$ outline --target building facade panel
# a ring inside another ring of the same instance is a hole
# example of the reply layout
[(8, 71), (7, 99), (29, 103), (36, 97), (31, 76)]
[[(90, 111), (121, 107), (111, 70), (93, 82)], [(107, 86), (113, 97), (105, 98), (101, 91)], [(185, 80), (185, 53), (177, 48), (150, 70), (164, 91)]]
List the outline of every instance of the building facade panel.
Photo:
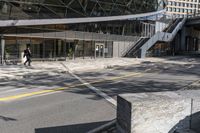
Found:
[[(3, 58), (8, 61), (11, 60), (22, 60), (23, 50), (28, 46), (30, 46), (32, 51), (33, 56), (32, 58), (36, 60), (57, 60), (61, 59), (63, 60), (75, 58), (102, 58), (121, 57), (127, 48), (134, 44), (140, 37), (151, 36), (155, 31), (155, 22), (147, 19), (148, 18), (142, 18), (141, 20), (131, 19), (120, 20), (101, 22), (103, 21), (93, 22), (88, 22), (68, 24), (63, 23), (61, 24), (47, 24), (23, 26), (16, 26), (0, 27), (1, 34), (5, 39), (5, 51)], [(85, 18), (109, 16), (130, 15), (149, 12), (156, 11), (161, 7), (161, 0), (88, 0), (13, 0), (0, 0), (0, 20), (14, 20), (14, 23), (20, 20), (31, 20), (42, 19), (46, 21), (51, 21), (51, 19), (75, 18)]]
[(167, 4), (166, 8), (167, 12), (168, 15), (176, 18), (179, 17), (177, 18), (186, 17), (191, 17), (196, 15), (200, 13), (200, 0), (167, 0)]

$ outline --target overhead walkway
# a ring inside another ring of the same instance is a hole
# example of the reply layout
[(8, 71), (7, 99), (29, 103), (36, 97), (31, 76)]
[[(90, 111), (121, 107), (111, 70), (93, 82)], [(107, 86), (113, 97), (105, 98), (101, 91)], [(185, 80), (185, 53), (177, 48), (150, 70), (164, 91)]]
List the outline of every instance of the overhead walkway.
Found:
[(126, 20), (142, 18), (164, 14), (165, 12), (165, 10), (162, 10), (153, 12), (139, 14), (129, 15), (114, 16), (100, 17), (96, 17), (78, 18), (71, 18), (53, 19), (42, 19), (24, 20), (1, 20), (0, 23), (0, 27), (20, 26), (26, 26), (43, 25), (61, 24), (70, 24), (83, 23), (100, 22), (112, 21), (121, 20)]
[(170, 42), (174, 39), (177, 34), (179, 30), (181, 30), (185, 23), (187, 19), (188, 18), (184, 18), (182, 19), (177, 19), (165, 29), (161, 32), (160, 31), (154, 34), (152, 37), (148, 38), (141, 38), (136, 42), (138, 43), (132, 44), (132, 46), (129, 50), (128, 49), (126, 53), (124, 53), (124, 57), (139, 57), (143, 58), (145, 57), (147, 52), (152, 46), (156, 44), (156, 42)]

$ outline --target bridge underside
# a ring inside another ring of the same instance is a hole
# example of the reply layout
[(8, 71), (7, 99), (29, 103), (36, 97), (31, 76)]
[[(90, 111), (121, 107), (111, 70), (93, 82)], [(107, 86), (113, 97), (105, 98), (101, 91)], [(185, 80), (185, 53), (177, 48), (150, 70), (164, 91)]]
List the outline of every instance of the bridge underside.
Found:
[(190, 18), (187, 20), (186, 25), (187, 26), (196, 26), (200, 25), (200, 16), (195, 16), (197, 17)]

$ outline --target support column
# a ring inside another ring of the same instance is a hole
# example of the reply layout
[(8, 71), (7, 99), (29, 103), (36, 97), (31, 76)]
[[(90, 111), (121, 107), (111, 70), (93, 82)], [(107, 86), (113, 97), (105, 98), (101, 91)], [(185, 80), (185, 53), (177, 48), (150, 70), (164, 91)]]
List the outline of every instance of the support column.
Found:
[(43, 47), (43, 56), (42, 54), (43, 61), (45, 57), (45, 40), (44, 40), (42, 45), (43, 45), (42, 49)]
[(83, 60), (85, 57), (85, 41), (83, 39)]
[(186, 44), (186, 28), (184, 26), (181, 31), (181, 39), (180, 43), (181, 41), (180, 48), (181, 51), (186, 51), (186, 46), (185, 48)]
[(64, 55), (63, 55), (65, 59), (66, 62), (67, 56), (67, 50), (66, 52), (67, 47), (66, 44), (67, 46), (66, 42), (66, 38), (63, 43), (63, 50), (64, 54), (63, 52)]
[(150, 24), (147, 24), (147, 37), (150, 37)]
[(56, 55), (57, 51), (56, 53), (57, 49), (57, 48), (55, 40), (53, 40), (53, 58), (55, 59), (57, 57)]
[(73, 58), (75, 61), (77, 49), (78, 48), (79, 40), (74, 40), (73, 51)]
[(56, 40), (58, 47), (58, 56), (57, 54), (58, 58), (61, 57), (61, 44), (62, 46), (61, 40)]
[[(63, 47), (64, 51), (65, 62), (67, 59), (67, 52), (68, 54), (67, 47), (67, 42), (66, 35), (67, 37), (66, 32), (66, 31), (65, 31), (65, 35), (64, 44), (64, 49)], [(66, 25), (65, 26), (65, 30), (66, 30)]]
[(5, 62), (5, 40), (3, 36), (1, 36), (1, 64), (4, 64)]
[(139, 58), (145, 58), (146, 56), (146, 49), (145, 48), (141, 48), (139, 54)]

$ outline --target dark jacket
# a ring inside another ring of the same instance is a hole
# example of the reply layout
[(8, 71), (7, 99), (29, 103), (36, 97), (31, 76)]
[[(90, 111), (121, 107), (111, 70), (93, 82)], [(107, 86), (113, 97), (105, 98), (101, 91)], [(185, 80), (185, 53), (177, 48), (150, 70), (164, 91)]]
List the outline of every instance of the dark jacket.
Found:
[(29, 49), (25, 49), (27, 50), (24, 50), (24, 54), (23, 57), (27, 56), (25, 57), (29, 58), (31, 57), (31, 53)]

